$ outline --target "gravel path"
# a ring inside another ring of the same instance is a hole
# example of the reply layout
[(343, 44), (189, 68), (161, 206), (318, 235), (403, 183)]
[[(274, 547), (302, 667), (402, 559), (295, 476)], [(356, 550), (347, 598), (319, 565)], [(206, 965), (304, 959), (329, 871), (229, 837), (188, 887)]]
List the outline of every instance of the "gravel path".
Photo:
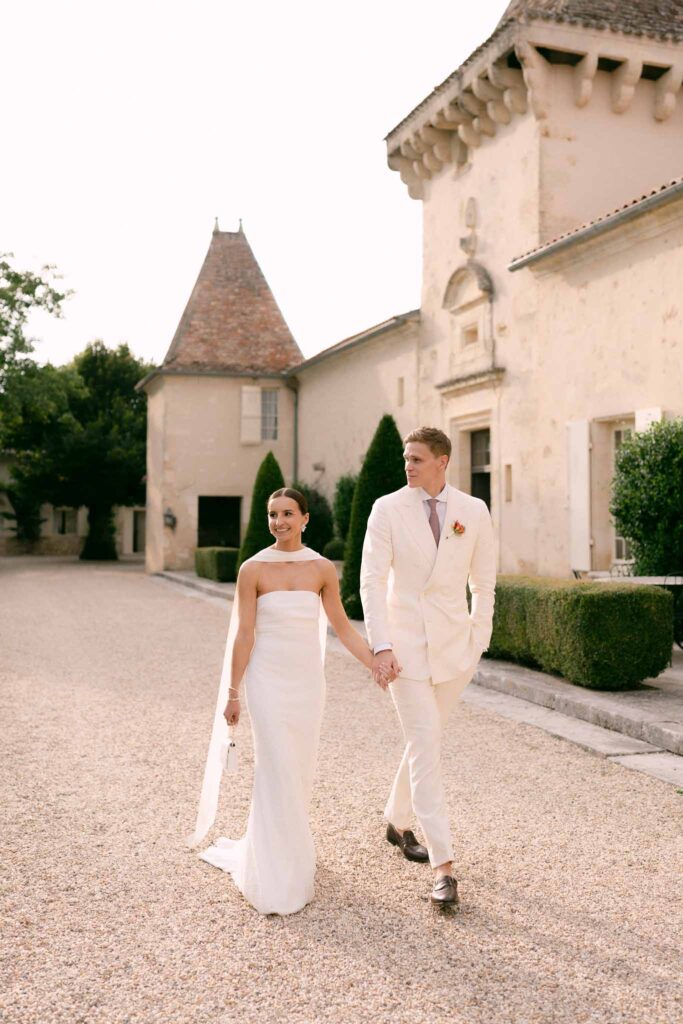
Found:
[[(3, 736), (2, 793), (6, 821), (2, 829), (3, 904), (1, 1021), (5, 1022), (115, 1024), (311, 1024), (319, 1022), (494, 1024), (679, 1024), (683, 1020), (681, 883), (683, 798), (673, 787), (619, 767), (534, 729), (461, 704), (444, 750), (463, 904), (458, 916), (438, 916), (427, 903), (429, 868), (404, 861), (383, 839), (381, 811), (402, 748), (392, 705), (345, 655), (329, 653), (328, 702), (312, 818), (319, 859), (316, 901), (296, 916), (262, 918), (246, 905), (229, 880), (182, 846), (193, 823), (226, 631), (225, 605), (145, 576), (138, 565), (85, 565), (54, 560), (0, 560), (0, 626)], [(243, 773), (223, 790), (219, 832), (238, 835), (247, 817), (250, 784), (248, 728), (242, 727)]]

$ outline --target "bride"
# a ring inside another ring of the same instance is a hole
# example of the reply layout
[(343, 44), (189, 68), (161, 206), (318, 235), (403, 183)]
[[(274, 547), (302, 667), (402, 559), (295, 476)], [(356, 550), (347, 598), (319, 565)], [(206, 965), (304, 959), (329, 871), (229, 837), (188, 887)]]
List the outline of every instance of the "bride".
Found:
[[(244, 562), (239, 572), (212, 735), (195, 831), (188, 841), (191, 847), (202, 841), (215, 819), (222, 761), (227, 743), (227, 727), (238, 724), (244, 695), (252, 724), (255, 763), (252, 801), (245, 835), (239, 840), (220, 838), (200, 855), (203, 860), (229, 873), (246, 899), (260, 913), (290, 914), (300, 910), (314, 897), (315, 850), (308, 817), (325, 695), (324, 644), (328, 619), (342, 644), (368, 669), (372, 669), (372, 652), (347, 618), (340, 599), (336, 566), (301, 543), (309, 517), (306, 498), (293, 488), (283, 488), (270, 495), (267, 508), (269, 529), (276, 543)], [(386, 690), (387, 678), (380, 678), (377, 683)]]

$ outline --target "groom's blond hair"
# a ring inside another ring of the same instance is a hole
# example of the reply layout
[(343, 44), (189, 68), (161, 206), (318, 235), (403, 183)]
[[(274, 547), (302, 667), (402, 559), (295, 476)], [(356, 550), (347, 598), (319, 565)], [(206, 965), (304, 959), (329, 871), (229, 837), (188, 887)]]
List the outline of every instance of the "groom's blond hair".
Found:
[(446, 455), (450, 459), (452, 448), (450, 440), (444, 432), (437, 428), (424, 426), (415, 429), (403, 438), (404, 445), (410, 442), (422, 443), (426, 445), (435, 457)]

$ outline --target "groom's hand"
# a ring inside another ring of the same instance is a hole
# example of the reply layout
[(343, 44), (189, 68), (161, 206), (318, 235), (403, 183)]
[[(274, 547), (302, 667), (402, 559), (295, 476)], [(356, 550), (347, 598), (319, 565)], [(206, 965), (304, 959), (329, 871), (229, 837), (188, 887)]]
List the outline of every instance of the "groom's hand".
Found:
[(373, 662), (372, 673), (374, 679), (383, 689), (398, 676), (402, 670), (392, 650), (384, 650), (373, 656)]

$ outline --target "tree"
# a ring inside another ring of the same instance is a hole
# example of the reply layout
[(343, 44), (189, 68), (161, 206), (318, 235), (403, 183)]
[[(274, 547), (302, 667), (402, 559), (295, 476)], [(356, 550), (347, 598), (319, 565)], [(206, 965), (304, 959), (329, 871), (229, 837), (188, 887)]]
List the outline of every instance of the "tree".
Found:
[(336, 483), (333, 504), (334, 523), (336, 534), (342, 541), (346, 541), (349, 528), (353, 498), (358, 478), (356, 474), (344, 474), (338, 478)]
[(238, 568), (246, 560), (273, 543), (273, 537), (268, 530), (267, 511), (267, 500), (273, 492), (285, 486), (284, 478), (279, 465), (273, 453), (269, 451), (263, 460), (257, 473), (253, 489), (250, 516), (246, 532), (239, 551)]
[(342, 599), (349, 618), (361, 619), (363, 615), (360, 593), (360, 571), (363, 545), (368, 519), (374, 503), (379, 497), (397, 490), (406, 485), (403, 455), (403, 444), (393, 417), (387, 414), (382, 417), (365, 457), (355, 489), (344, 556), (344, 566), (341, 584)]
[(14, 268), (9, 261), (11, 253), (0, 254), (0, 396), (5, 391), (8, 374), (28, 361), (26, 357), (33, 349), (33, 344), (24, 332), (30, 314), (38, 308), (54, 316), (61, 316), (63, 300), (71, 293), (58, 291), (52, 283), (58, 279), (51, 266), (43, 266), (43, 276), (27, 271), (21, 271)]
[(74, 370), (66, 367), (39, 366), (29, 358), (14, 365), (5, 378), (5, 386), (0, 405), (0, 447), (12, 454), (11, 483), (2, 487), (13, 507), (13, 513), (3, 513), (3, 517), (11, 523), (18, 540), (31, 544), (39, 540), (41, 523), (40, 506), (46, 500), (45, 451), (61, 438), (65, 425), (70, 422), (70, 399), (82, 390), (83, 383)]
[(331, 507), (326, 497), (315, 488), (300, 482), (296, 482), (292, 485), (306, 497), (310, 516), (305, 535), (305, 543), (315, 551), (322, 554), (323, 549), (332, 538), (333, 534), (333, 521)]
[(637, 575), (662, 575), (683, 570), (683, 419), (656, 422), (646, 431), (635, 434), (623, 443), (618, 454), (610, 508), (618, 533), (630, 541), (635, 561), (634, 569)]
[[(113, 519), (113, 507), (144, 502), (144, 478), (146, 459), (146, 403), (144, 394), (135, 390), (135, 384), (151, 369), (147, 364), (135, 358), (125, 344), (111, 351), (100, 340), (91, 344), (66, 368), (41, 368), (32, 384), (36, 394), (52, 395), (52, 414), (42, 422), (33, 402), (15, 405), (14, 425), (6, 434), (14, 439), (15, 464), (12, 470), (13, 480), (23, 488), (54, 504), (88, 508), (88, 535), (80, 558), (116, 559)], [(25, 396), (32, 394), (28, 374)]]

